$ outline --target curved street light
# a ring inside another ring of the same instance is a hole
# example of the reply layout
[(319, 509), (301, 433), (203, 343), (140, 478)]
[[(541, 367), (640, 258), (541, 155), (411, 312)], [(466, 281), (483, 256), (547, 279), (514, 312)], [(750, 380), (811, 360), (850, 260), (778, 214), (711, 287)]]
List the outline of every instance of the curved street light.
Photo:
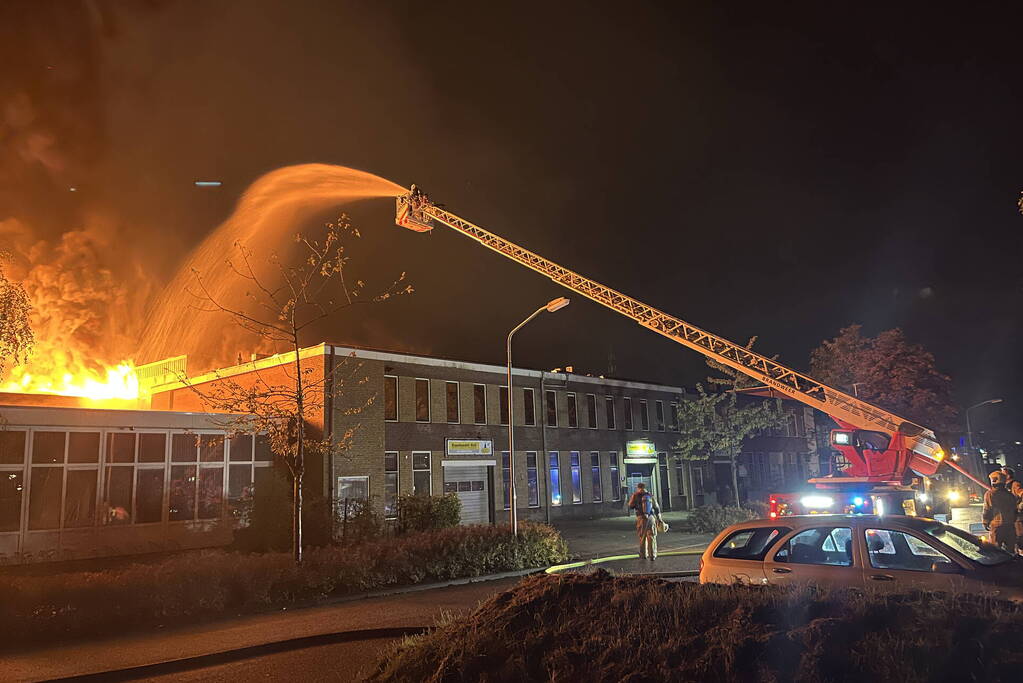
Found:
[(966, 409), (966, 423), (968, 435), (968, 442), (971, 454), (971, 455), (975, 455), (975, 451), (972, 436), (972, 430), (970, 420), (970, 411), (976, 408), (986, 405), (999, 403), (1004, 400), (1001, 398), (992, 398), (973, 405)]
[(515, 333), (543, 312), (553, 313), (569, 305), (570, 301), (567, 297), (560, 297), (550, 301), (538, 309), (509, 332), (506, 343), (507, 359), (507, 382), (508, 386), (507, 399), (508, 404), (509, 450), (509, 484), (511, 492), (510, 499), (510, 519), (513, 535), (517, 535), (517, 505), (514, 452), (514, 411), (512, 365), (512, 339)]

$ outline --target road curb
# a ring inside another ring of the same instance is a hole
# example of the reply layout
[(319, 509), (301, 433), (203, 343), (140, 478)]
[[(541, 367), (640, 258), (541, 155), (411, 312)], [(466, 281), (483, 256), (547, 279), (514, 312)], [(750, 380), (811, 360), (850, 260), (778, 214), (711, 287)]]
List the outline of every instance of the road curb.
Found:
[(88, 674), (51, 679), (57, 681), (126, 681), (165, 675), (238, 661), (255, 657), (337, 643), (385, 638), (397, 638), (422, 634), (430, 631), (432, 627), (414, 626), (356, 630), (306, 636), (245, 647), (214, 653)]
[[(605, 563), (607, 562), (640, 559), (638, 554), (626, 554), (596, 558), (558, 565), (554, 565), (543, 570), (546, 574), (558, 574), (567, 570)], [(658, 553), (658, 557), (703, 555), (705, 548), (700, 549), (669, 551)], [(648, 576), (655, 575), (664, 576), (668, 575), (689, 576), (696, 576), (699, 572), (695, 570), (687, 570), (679, 572), (646, 572), (632, 574)]]

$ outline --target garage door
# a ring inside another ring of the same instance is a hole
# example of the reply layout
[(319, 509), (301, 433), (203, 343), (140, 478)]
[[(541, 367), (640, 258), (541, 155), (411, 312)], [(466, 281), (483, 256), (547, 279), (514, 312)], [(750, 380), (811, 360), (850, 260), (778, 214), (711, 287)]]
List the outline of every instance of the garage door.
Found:
[(461, 524), (485, 524), (490, 523), (488, 482), (486, 466), (467, 466), (463, 467), (444, 467), (444, 493), (456, 493), (461, 503)]

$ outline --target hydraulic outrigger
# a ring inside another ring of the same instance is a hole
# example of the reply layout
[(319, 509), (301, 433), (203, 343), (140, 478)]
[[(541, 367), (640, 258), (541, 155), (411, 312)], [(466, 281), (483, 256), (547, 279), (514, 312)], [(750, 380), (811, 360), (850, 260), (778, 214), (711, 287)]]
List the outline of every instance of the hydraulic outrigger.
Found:
[(904, 489), (914, 474), (924, 477), (934, 476), (943, 462), (980, 485), (986, 485), (945, 455), (933, 431), (902, 418), (882, 408), (835, 389), (739, 345), (712, 334), (572, 271), (480, 227), (431, 202), (414, 184), (409, 193), (396, 198), (396, 225), (418, 232), (429, 232), (438, 222), (586, 297), (611, 309), (660, 334), (763, 383), (767, 388), (830, 415), (841, 428), (832, 432), (831, 444), (844, 455), (848, 464), (838, 474), (808, 480), (819, 489), (842, 489), (874, 487), (880, 490)]

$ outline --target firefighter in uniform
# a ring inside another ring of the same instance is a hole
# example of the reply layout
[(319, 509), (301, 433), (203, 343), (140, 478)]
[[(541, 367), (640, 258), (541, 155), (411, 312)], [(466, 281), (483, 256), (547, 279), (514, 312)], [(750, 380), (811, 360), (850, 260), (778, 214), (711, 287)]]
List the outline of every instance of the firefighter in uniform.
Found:
[(1015, 553), (1016, 539), (1015, 523), (1017, 514), (1017, 498), (1005, 488), (1007, 478), (1004, 472), (997, 470), (990, 473), (991, 488), (985, 494), (982, 518), (985, 527), (990, 533), (990, 541), (1011, 553)]
[(653, 495), (647, 491), (644, 482), (639, 482), (628, 503), (628, 508), (636, 512), (636, 529), (639, 542), (639, 558), (644, 560), (647, 556), (651, 560), (655, 560), (657, 555), (657, 524), (660, 514), (660, 509)]

